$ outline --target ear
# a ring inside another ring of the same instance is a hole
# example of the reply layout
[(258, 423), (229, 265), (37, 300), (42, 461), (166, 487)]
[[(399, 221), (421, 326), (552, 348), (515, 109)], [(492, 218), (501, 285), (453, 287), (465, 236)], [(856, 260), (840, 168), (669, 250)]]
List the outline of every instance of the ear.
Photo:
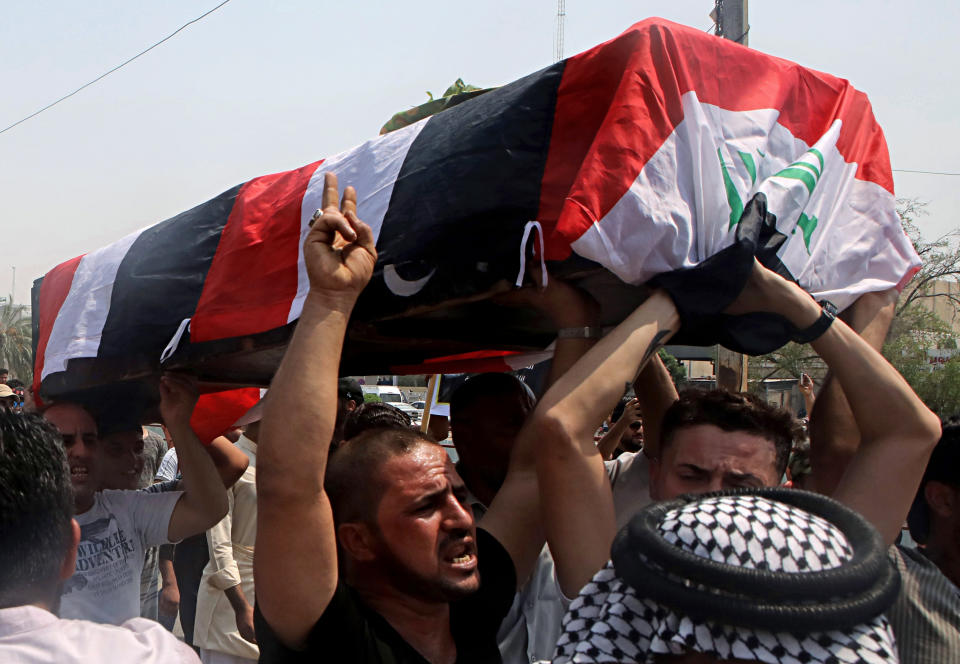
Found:
[(956, 491), (948, 485), (938, 481), (928, 481), (924, 488), (924, 496), (929, 507), (935, 516), (942, 518), (951, 518), (955, 513), (958, 507), (956, 503)]
[(75, 519), (71, 519), (70, 523), (69, 544), (64, 556), (60, 571), (60, 580), (64, 581), (70, 578), (75, 572), (78, 547), (81, 535), (80, 527)]
[(338, 526), (337, 531), (337, 539), (344, 552), (351, 558), (360, 562), (373, 561), (377, 556), (374, 540), (371, 531), (367, 525), (362, 523), (345, 523)]

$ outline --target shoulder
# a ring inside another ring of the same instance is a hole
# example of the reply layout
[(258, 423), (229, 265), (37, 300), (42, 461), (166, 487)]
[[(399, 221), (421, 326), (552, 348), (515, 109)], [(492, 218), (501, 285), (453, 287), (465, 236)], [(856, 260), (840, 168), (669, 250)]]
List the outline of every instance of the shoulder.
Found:
[(118, 652), (123, 654), (123, 661), (133, 664), (195, 664), (200, 661), (190, 647), (180, 641), (158, 623), (142, 618), (134, 618), (118, 626), (96, 623), (80, 620), (55, 619), (46, 629), (32, 630), (23, 634), (25, 645), (39, 646), (51, 654), (57, 662), (106, 661), (115, 659)]
[(616, 485), (620, 479), (627, 475), (631, 475), (634, 473), (641, 473), (645, 478), (649, 464), (646, 455), (642, 452), (624, 452), (614, 459), (603, 462), (612, 485)]
[(139, 490), (102, 490), (95, 494), (95, 503), (112, 510), (123, 508), (138, 500), (143, 492)]
[(900, 573), (902, 577), (907, 577), (929, 589), (935, 589), (945, 595), (953, 598), (960, 608), (960, 589), (929, 559), (918, 549), (894, 545), (888, 548), (888, 555)]
[[(313, 662), (321, 655), (328, 661), (360, 661), (369, 647), (375, 649), (384, 636), (377, 631), (376, 614), (364, 607), (354, 592), (341, 581), (326, 609), (311, 629), (303, 648), (295, 650), (280, 642), (275, 635), (270, 625), (260, 611), (259, 604), (254, 606), (254, 621), (260, 655), (259, 662), (266, 664), (302, 662)], [(387, 626), (385, 632), (393, 631), (381, 617), (380, 622)]]

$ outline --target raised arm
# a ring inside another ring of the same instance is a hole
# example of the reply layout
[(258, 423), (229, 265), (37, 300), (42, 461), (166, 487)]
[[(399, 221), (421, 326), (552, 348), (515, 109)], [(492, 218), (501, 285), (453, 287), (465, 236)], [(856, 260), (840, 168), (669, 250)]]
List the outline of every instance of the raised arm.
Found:
[(604, 460), (611, 460), (623, 436), (629, 429), (630, 424), (641, 416), (638, 401), (634, 398), (629, 401), (625, 406), (619, 419), (611, 425), (609, 429), (597, 443), (597, 447), (601, 455)]
[(677, 312), (670, 298), (661, 291), (655, 291), (645, 303), (599, 342), (549, 389), (520, 434), (521, 444), (534, 444), (543, 524), (554, 559), (561, 588), (567, 596), (572, 597), (607, 562), (616, 527), (610, 483), (593, 437), (594, 430), (622, 396), (624, 385), (632, 381), (641, 367), (678, 328)]
[(330, 602), (338, 582), (337, 558), (333, 517), (323, 482), (336, 415), (338, 369), (346, 326), (357, 296), (369, 280), (377, 257), (371, 229), (356, 217), (356, 193), (348, 186), (339, 205), (337, 178), (328, 172), (324, 183), (323, 214), (317, 218), (304, 242), (304, 255), (310, 286), (297, 327), (266, 398), (258, 445), (257, 474), (258, 508), (255, 567), (255, 582), (260, 610), (278, 638), (289, 647), (299, 647)]
[(225, 488), (229, 489), (239, 480), (249, 465), (249, 459), (245, 453), (223, 436), (217, 436), (207, 447), (207, 451), (212, 459), (215, 466)]
[(176, 445), (182, 478), (181, 483), (183, 494), (172, 512), (168, 529), (168, 538), (174, 542), (206, 530), (220, 520), (227, 513), (228, 501), (225, 488), (211, 457), (204, 448), (190, 426), (190, 418), (198, 397), (196, 381), (183, 375), (167, 374), (161, 378), (160, 387), (161, 402), (160, 408), (164, 421)]
[[(864, 515), (880, 532), (888, 544), (895, 540), (912, 502), (929, 457), (940, 435), (940, 421), (921, 401), (898, 372), (873, 348), (841, 320), (837, 320), (811, 345), (826, 363), (845, 394), (861, 438), (860, 446), (850, 461), (832, 496)], [(739, 311), (767, 311), (781, 315), (799, 329), (807, 329), (821, 314), (821, 307), (801, 288), (757, 264), (747, 290), (754, 299), (738, 301)]]
[(654, 354), (640, 372), (634, 382), (634, 389), (639, 405), (644, 430), (643, 453), (649, 458), (657, 458), (659, 454), (661, 425), (666, 411), (679, 399), (676, 387), (669, 372), (658, 354)]
[[(810, 451), (812, 471), (811, 479), (814, 490), (829, 495), (835, 491), (850, 461), (856, 453), (860, 444), (860, 432), (843, 391), (831, 372), (828, 372), (821, 387), (819, 395), (808, 410), (811, 447)], [(862, 296), (844, 313), (843, 319), (875, 350), (881, 350), (894, 315), (897, 292), (892, 290), (878, 293), (869, 293)]]
[[(520, 436), (514, 444), (507, 473), (501, 487), (479, 525), (497, 538), (511, 556), (515, 567), (518, 584), (523, 585), (533, 569), (544, 542), (535, 459), (535, 440)], [(595, 333), (599, 325), (599, 306), (588, 294), (558, 279), (550, 279), (546, 288), (540, 288), (539, 276), (533, 275), (537, 289), (528, 289), (516, 294), (513, 304), (523, 304), (535, 308), (548, 317), (559, 330), (566, 330), (557, 340), (547, 384), (551, 385), (569, 370), (595, 343)]]

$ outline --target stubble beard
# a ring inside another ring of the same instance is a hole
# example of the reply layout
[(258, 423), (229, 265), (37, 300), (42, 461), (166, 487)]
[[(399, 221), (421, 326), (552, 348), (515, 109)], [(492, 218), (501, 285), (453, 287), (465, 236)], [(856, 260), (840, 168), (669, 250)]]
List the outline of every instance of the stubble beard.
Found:
[(478, 591), (480, 582), (479, 571), (475, 569), (472, 574), (455, 581), (443, 575), (426, 576), (413, 571), (396, 556), (389, 544), (381, 540), (378, 555), (378, 562), (391, 584), (405, 594), (425, 600), (441, 603), (449, 603), (469, 596)]

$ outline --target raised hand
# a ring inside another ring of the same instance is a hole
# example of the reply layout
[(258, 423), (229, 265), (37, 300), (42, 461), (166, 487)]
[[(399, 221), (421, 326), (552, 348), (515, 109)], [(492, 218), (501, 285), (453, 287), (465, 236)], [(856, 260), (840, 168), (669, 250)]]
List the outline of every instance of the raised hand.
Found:
[(637, 398), (633, 398), (625, 406), (621, 419), (625, 421), (626, 425), (628, 426), (633, 422), (638, 420), (641, 418), (641, 414), (639, 402)]
[(820, 312), (820, 307), (807, 292), (797, 284), (786, 279), (765, 267), (754, 258), (754, 266), (746, 285), (733, 303), (725, 309), (724, 313), (734, 315), (761, 312), (777, 314), (785, 318), (799, 329), (805, 329), (816, 321)]
[(160, 380), (160, 410), (165, 426), (174, 431), (188, 425), (199, 396), (196, 378), (187, 375), (172, 373), (165, 373)]
[(345, 188), (342, 201), (339, 197), (337, 176), (326, 172), (322, 200), (322, 208), (315, 214), (311, 224), (311, 229), (304, 242), (304, 257), (312, 293), (352, 297), (354, 300), (370, 279), (377, 257), (372, 229), (357, 217), (357, 197), (353, 187)]

